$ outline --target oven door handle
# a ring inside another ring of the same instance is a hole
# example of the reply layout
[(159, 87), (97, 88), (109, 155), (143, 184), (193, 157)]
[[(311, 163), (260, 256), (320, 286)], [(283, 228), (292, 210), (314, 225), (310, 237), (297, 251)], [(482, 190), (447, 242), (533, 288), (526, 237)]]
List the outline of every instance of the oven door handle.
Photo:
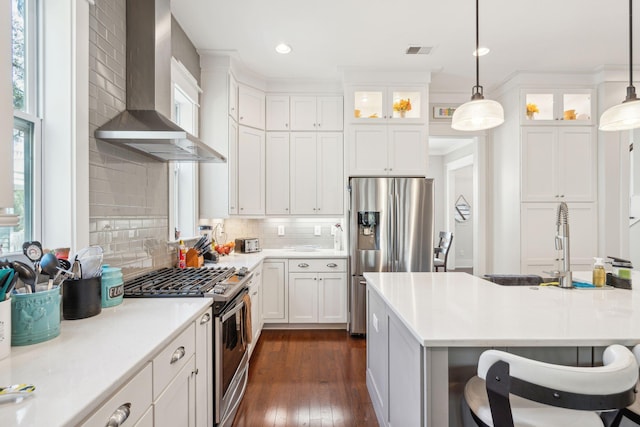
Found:
[(221, 322), (225, 322), (226, 320), (234, 315), (245, 306), (244, 302), (241, 299), (236, 306), (230, 311), (222, 315), (221, 320)]

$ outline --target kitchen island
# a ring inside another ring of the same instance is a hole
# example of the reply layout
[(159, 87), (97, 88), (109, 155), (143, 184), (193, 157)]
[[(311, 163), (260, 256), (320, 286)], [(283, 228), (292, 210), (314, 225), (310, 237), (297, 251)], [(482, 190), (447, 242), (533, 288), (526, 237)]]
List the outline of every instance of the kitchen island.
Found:
[[(478, 357), (485, 349), (496, 348), (550, 362), (574, 365), (590, 365), (601, 361), (602, 347), (615, 343), (630, 346), (640, 343), (640, 294), (637, 288), (640, 279), (634, 271), (635, 289), (562, 289), (555, 287), (501, 286), (464, 273), (365, 273), (367, 284), (367, 384), (380, 425), (429, 426), (461, 425), (460, 396), (465, 383), (475, 372)], [(574, 279), (590, 279), (590, 272), (574, 274)]]

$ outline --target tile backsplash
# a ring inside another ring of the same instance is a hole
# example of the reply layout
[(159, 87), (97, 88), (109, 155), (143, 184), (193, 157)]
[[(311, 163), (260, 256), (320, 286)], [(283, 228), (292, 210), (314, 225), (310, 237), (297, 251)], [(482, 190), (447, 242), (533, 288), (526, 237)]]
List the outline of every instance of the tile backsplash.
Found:
[(150, 270), (172, 265), (172, 251), (167, 247), (168, 229), (168, 165), (151, 159), (141, 154), (98, 140), (93, 137), (95, 130), (126, 108), (126, 0), (97, 0), (90, 10), (89, 53), (89, 169), (90, 243), (104, 247), (104, 263), (123, 268), (124, 280)]
[[(245, 219), (230, 218), (224, 221), (225, 240), (231, 240), (241, 237), (256, 237), (260, 239), (261, 247), (265, 249), (279, 249), (298, 246), (309, 245), (317, 246), (318, 248), (329, 249), (333, 248), (334, 237), (331, 233), (331, 227), (340, 222), (342, 218), (291, 218)], [(284, 236), (278, 236), (278, 226), (284, 227)], [(320, 226), (321, 235), (317, 237), (314, 233), (316, 226)]]

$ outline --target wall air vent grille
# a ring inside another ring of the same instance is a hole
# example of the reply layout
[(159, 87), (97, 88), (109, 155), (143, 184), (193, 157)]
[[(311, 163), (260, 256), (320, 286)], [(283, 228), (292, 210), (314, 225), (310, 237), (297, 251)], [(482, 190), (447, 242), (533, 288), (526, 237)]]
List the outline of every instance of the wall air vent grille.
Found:
[(406, 54), (411, 55), (427, 55), (431, 53), (432, 47), (424, 46), (409, 46), (406, 51)]

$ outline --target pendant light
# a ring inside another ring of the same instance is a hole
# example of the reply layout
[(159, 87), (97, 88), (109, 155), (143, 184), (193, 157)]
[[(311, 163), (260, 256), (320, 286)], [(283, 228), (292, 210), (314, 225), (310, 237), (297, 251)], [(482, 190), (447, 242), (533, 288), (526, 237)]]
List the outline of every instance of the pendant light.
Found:
[(610, 108), (603, 113), (600, 119), (599, 129), (603, 131), (613, 131), (634, 129), (640, 127), (640, 103), (636, 95), (636, 91), (633, 85), (632, 35), (632, 0), (629, 0), (629, 84), (626, 97), (622, 104), (616, 105)]
[[(504, 111), (502, 105), (495, 101), (484, 99), (483, 91), (483, 87), (479, 85), (479, 55), (476, 55), (476, 84), (472, 90), (472, 96), (470, 101), (462, 105), (455, 110), (452, 119), (452, 128), (456, 130), (467, 131), (475, 131), (489, 129), (501, 125), (504, 121)], [(479, 0), (476, 0), (476, 52), (478, 52), (479, 46)]]

